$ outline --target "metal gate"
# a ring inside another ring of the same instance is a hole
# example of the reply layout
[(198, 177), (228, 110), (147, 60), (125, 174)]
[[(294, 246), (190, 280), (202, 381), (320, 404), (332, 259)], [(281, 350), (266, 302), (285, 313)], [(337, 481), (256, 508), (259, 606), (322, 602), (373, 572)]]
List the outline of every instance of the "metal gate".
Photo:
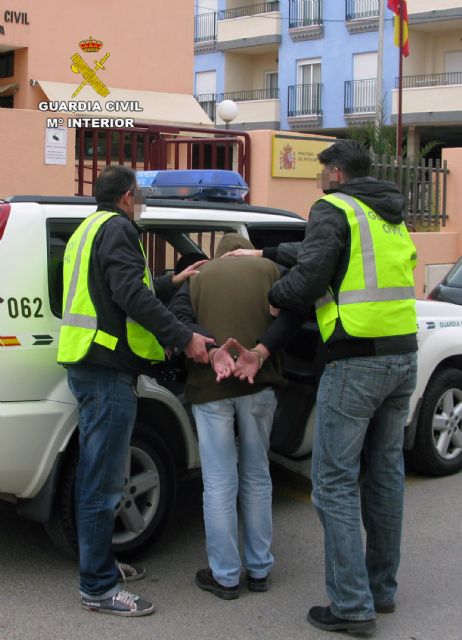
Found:
[(79, 128), (76, 132), (76, 195), (93, 195), (95, 181), (100, 171), (104, 166), (114, 164), (131, 166), (134, 170), (183, 169), (231, 169), (240, 173), (249, 185), (250, 178), (250, 137), (248, 133), (232, 130), (166, 126), (154, 125), (137, 125), (132, 128)]

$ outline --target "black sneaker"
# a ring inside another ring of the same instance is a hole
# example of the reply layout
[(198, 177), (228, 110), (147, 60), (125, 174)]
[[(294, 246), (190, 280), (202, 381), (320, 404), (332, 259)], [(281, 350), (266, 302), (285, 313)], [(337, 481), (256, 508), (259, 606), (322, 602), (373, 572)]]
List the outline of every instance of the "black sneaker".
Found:
[(380, 603), (378, 602), (374, 602), (374, 607), (376, 612), (386, 614), (390, 614), (395, 612), (396, 606), (394, 601), (392, 599), (392, 601)]
[(360, 620), (351, 620), (338, 618), (330, 611), (330, 607), (326, 607), (316, 606), (311, 608), (307, 616), (307, 621), (315, 627), (327, 631), (345, 631), (349, 633), (356, 634), (373, 635), (376, 630), (376, 623), (374, 619)]
[(258, 592), (265, 592), (269, 590), (269, 575), (262, 578), (255, 578), (247, 574), (247, 585), (249, 591)]
[(226, 600), (230, 600), (238, 598), (240, 593), (240, 588), (239, 584), (231, 587), (227, 587), (222, 585), (214, 579), (211, 569), (207, 568), (208, 569), (202, 569), (197, 571), (195, 579), (196, 585), (203, 590), (212, 592), (216, 596)]
[(90, 597), (81, 595), (81, 603), (84, 609), (97, 612), (123, 616), (132, 616), (132, 617), (149, 615), (153, 613), (154, 608), (152, 603), (139, 597), (139, 596), (122, 589), (110, 598), (102, 600), (96, 600)]

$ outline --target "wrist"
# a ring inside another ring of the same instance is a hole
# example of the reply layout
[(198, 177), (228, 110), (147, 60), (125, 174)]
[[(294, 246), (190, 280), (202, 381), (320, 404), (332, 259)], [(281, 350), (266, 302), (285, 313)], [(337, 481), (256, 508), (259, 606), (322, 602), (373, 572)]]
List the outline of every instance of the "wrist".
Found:
[(258, 369), (260, 370), (265, 360), (264, 356), (261, 351), (256, 348), (252, 348), (251, 350), (250, 348), (250, 352), (257, 354), (258, 362)]
[(208, 350), (209, 359), (212, 370), (214, 370), (214, 358), (216, 351), (217, 353), (218, 348), (216, 345), (212, 345), (212, 348)]

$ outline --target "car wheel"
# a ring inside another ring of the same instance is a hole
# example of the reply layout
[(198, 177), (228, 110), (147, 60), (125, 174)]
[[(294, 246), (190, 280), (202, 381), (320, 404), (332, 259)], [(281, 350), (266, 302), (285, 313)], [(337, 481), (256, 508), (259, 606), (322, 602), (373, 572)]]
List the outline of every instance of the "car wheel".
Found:
[[(113, 546), (117, 557), (123, 559), (132, 557), (143, 551), (152, 544), (164, 527), (172, 510), (176, 495), (176, 477), (171, 456), (163, 441), (144, 424), (137, 423), (131, 440), (130, 457), (126, 470), (127, 474), (124, 493), (118, 506), (113, 539)], [(47, 533), (52, 542), (67, 555), (77, 555), (78, 549), (74, 512), (74, 493), (76, 469), (78, 457), (78, 446), (69, 452), (61, 480), (60, 487), (52, 517), (45, 527)]]
[(448, 368), (438, 371), (430, 382), (424, 394), (418, 419), (415, 444), (412, 450), (405, 454), (413, 469), (427, 475), (438, 476), (450, 475), (462, 469), (462, 372), (457, 369)]

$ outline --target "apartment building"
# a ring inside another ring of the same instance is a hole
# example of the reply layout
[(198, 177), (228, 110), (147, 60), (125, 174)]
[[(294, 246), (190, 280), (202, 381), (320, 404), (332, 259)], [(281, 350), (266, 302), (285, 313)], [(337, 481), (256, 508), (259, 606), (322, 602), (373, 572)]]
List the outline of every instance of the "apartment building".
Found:
[[(379, 38), (379, 0), (285, 0), (256, 3), (252, 0), (196, 0), (195, 25), (195, 96), (218, 126), (224, 124), (216, 112), (216, 105), (224, 99), (232, 99), (238, 104), (239, 113), (229, 126), (242, 129), (267, 128), (338, 135), (352, 123), (363, 123), (373, 120), (376, 112)], [(381, 85), (385, 121), (390, 122), (392, 94), (398, 69), (398, 50), (393, 44), (393, 14), (385, 8), (383, 69)]]
[[(219, 127), (224, 122), (216, 115), (216, 105), (226, 98), (235, 100), (240, 110), (230, 126), (242, 129), (268, 128), (340, 135), (352, 123), (362, 124), (374, 119), (376, 107), (379, 37), (379, 0), (282, 0), (255, 4), (250, 0), (196, 0), (195, 25), (195, 96)], [(432, 140), (443, 146), (462, 146), (462, 2), (455, 0), (407, 0), (411, 55), (403, 61), (403, 95), (402, 99), (403, 125), (411, 153)], [(398, 111), (398, 50), (393, 44), (393, 14), (385, 8), (383, 65), (381, 85), (385, 122), (396, 122)]]
[[(407, 0), (409, 28), (410, 56), (403, 61), (403, 86), (402, 101), (403, 127), (407, 130), (409, 142), (413, 141), (415, 148), (434, 140), (446, 147), (462, 147), (462, 2), (455, 0)], [(395, 122), (398, 110), (398, 88), (393, 91), (392, 118)]]

